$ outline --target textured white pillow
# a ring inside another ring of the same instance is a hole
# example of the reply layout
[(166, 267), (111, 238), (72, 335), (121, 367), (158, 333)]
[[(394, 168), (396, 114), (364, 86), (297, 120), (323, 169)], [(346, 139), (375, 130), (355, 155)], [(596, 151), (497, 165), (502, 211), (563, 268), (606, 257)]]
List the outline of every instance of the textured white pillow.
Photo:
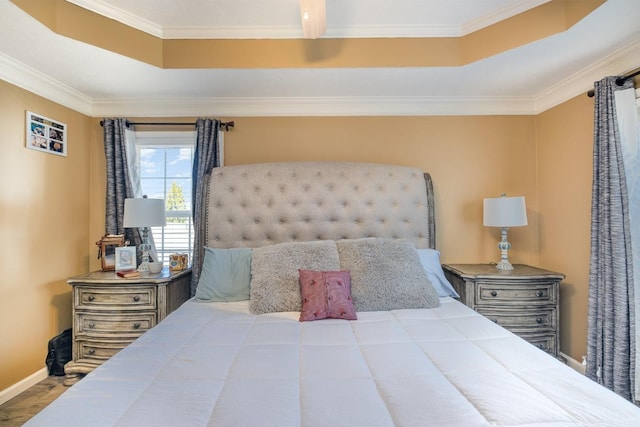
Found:
[(277, 244), (253, 249), (251, 270), (250, 311), (255, 314), (278, 312), (301, 311), (301, 297), (298, 270), (334, 271), (339, 269), (339, 259), (335, 241), (321, 241)]
[(382, 311), (399, 309), (430, 308), (439, 306), (439, 296), (429, 280), (425, 271), (420, 262), (415, 246), (410, 240), (400, 239), (366, 238), (365, 239), (341, 240), (336, 242), (340, 259), (340, 270), (350, 270), (351, 278), (351, 292), (353, 301), (357, 311)]

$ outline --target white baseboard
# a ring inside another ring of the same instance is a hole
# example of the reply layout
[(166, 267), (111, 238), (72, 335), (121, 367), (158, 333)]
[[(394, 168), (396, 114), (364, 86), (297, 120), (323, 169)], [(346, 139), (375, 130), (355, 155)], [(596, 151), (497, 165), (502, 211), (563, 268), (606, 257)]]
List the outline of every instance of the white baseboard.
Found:
[(580, 362), (576, 360), (561, 352), (560, 351), (560, 356), (564, 359), (567, 365), (577, 371), (583, 375), (585, 375), (586, 371), (586, 367)]
[(24, 391), (25, 391), (34, 385), (48, 377), (48, 371), (46, 367), (34, 373), (28, 377), (11, 386), (6, 389), (0, 391), (0, 405), (3, 404)]

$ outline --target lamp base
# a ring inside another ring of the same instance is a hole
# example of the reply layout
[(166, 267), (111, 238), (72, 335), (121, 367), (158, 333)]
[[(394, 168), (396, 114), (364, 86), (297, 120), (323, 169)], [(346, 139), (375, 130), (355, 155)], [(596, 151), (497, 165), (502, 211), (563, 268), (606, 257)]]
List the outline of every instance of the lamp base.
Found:
[(514, 268), (512, 264), (507, 260), (501, 260), (500, 262), (496, 264), (496, 268), (500, 270), (513, 270)]
[(142, 234), (142, 243), (139, 247), (142, 253), (142, 257), (141, 262), (137, 270), (145, 273), (149, 272), (149, 252), (151, 249), (151, 245), (149, 242), (148, 236), (149, 228), (144, 226)]
[(498, 245), (498, 247), (501, 251), (501, 260), (497, 265), (496, 263), (496, 268), (500, 270), (513, 270), (514, 268), (508, 259), (508, 252), (512, 245), (508, 242), (507, 237), (508, 228), (504, 226), (501, 230), (501, 241)]

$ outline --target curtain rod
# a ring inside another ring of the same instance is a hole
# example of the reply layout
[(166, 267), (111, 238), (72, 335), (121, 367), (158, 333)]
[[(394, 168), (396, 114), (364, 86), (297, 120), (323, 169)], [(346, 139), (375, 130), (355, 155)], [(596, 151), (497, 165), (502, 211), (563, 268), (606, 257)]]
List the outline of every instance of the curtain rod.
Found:
[[(126, 127), (134, 125), (160, 126), (195, 126), (196, 122), (132, 122), (125, 120)], [(233, 120), (228, 122), (220, 122), (220, 128), (224, 128), (224, 131), (229, 131), (230, 128), (234, 128), (235, 124)], [(103, 126), (105, 122), (101, 120), (99, 125)]]
[[(628, 80), (638, 75), (640, 75), (640, 70), (638, 70), (626, 76), (618, 76), (615, 81), (616, 85), (621, 86)], [(588, 97), (593, 97), (595, 94), (594, 89), (592, 89), (587, 92)]]

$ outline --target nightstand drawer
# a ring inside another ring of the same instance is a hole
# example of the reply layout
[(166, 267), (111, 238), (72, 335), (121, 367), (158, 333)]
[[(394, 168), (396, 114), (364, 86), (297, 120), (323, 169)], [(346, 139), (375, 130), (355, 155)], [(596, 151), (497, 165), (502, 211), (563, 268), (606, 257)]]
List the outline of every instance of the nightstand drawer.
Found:
[(125, 336), (136, 337), (155, 326), (156, 322), (156, 312), (143, 313), (127, 314), (113, 314), (81, 313), (77, 314), (77, 335), (98, 336), (108, 336), (121, 335)]
[(481, 307), (477, 307), (476, 311), (498, 324), (514, 332), (519, 332), (548, 330), (555, 331), (557, 327), (556, 322), (557, 316), (555, 308), (534, 309), (522, 310), (524, 309), (500, 310), (493, 310), (489, 308)]
[(522, 305), (545, 305), (557, 303), (557, 297), (554, 283), (532, 283), (524, 282), (516, 284), (499, 284), (495, 283), (478, 281), (475, 305), (504, 305), (511, 306), (519, 304)]
[(86, 341), (78, 340), (76, 344), (77, 346), (77, 362), (87, 362), (89, 361), (96, 364), (100, 364), (112, 357), (115, 354), (131, 343), (134, 340), (120, 341)]
[(86, 309), (95, 310), (117, 310), (121, 311), (132, 310), (156, 310), (156, 288), (149, 286), (132, 286), (124, 288), (118, 288), (114, 287), (110, 289), (104, 286), (100, 287), (82, 286), (78, 286), (75, 293), (75, 306), (76, 310)]

